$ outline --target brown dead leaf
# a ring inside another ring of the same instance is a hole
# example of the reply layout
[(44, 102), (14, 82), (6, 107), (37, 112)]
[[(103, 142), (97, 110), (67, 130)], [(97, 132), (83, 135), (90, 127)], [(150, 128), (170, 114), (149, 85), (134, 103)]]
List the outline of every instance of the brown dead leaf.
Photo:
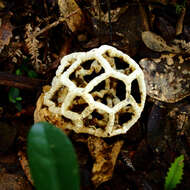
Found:
[(5, 171), (1, 170), (0, 175), (0, 189), (3, 190), (27, 190), (25, 189), (30, 190), (32, 190), (32, 186), (27, 182), (24, 176), (23, 177), (21, 173), (16, 174), (10, 173), (9, 173)]
[[(100, 20), (103, 22), (108, 23), (111, 21), (112, 23), (117, 22), (121, 15), (128, 9), (129, 5), (124, 5), (120, 7), (114, 7), (113, 10), (111, 6), (110, 13), (111, 17), (109, 21), (109, 12), (102, 9), (103, 6), (102, 6), (101, 6), (99, 1), (95, 0), (90, 0), (92, 1), (89, 1), (91, 7), (94, 7), (88, 10), (95, 19)], [(102, 5), (105, 3), (103, 2), (102, 2)]]
[(175, 39), (168, 44), (166, 42), (162, 37), (150, 31), (144, 31), (146, 32), (142, 32), (142, 39), (145, 45), (150, 49), (157, 52), (169, 52), (177, 54), (190, 54), (190, 42), (186, 42), (185, 40), (181, 40)]
[(33, 182), (30, 171), (29, 164), (27, 158), (26, 153), (22, 151), (19, 151), (18, 154), (20, 163), (23, 170), (28, 179), (31, 183), (32, 185), (33, 183)]
[(123, 144), (123, 142), (122, 140), (118, 141), (113, 144), (109, 145), (101, 138), (93, 136), (90, 136), (88, 139), (88, 147), (92, 157), (95, 159), (95, 162), (92, 169), (92, 180), (93, 184), (97, 187), (98, 186), (102, 183), (108, 180), (112, 177), (112, 175), (117, 158)]
[(9, 45), (11, 37), (13, 36), (12, 33), (13, 27), (9, 20), (8, 18), (7, 20), (6, 16), (4, 19), (3, 17), (2, 25), (0, 27), (0, 52), (2, 51), (5, 45)]
[(158, 58), (145, 58), (141, 60), (140, 61), (140, 66), (141, 66), (145, 76), (145, 78), (147, 93), (149, 96), (158, 100), (170, 103), (178, 102), (179, 101), (190, 95), (190, 67), (189, 63), (190, 57), (180, 55), (170, 54), (163, 54)]
[(0, 10), (5, 8), (6, 6), (5, 2), (2, 0), (0, 0)]
[(180, 131), (181, 135), (183, 135), (185, 134), (188, 139), (190, 136), (190, 132), (189, 128), (190, 124), (190, 105), (188, 100), (184, 100), (184, 101), (179, 102), (171, 105), (171, 107), (168, 115), (176, 122), (175, 124), (179, 134)]
[(77, 11), (76, 14), (74, 14), (66, 19), (67, 24), (71, 31), (74, 32), (75, 32), (81, 29), (81, 27), (84, 23), (84, 16), (80, 8), (75, 1), (76, 0), (58, 0), (59, 9), (60, 9), (61, 16), (66, 17), (64, 16), (71, 15), (73, 12)]

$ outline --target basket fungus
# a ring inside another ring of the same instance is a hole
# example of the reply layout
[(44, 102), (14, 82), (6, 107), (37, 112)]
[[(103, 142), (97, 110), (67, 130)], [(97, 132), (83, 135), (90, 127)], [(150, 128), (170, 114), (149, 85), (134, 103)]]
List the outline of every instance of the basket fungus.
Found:
[(54, 124), (59, 128), (73, 130), (77, 133), (86, 133), (100, 137), (109, 137), (125, 133), (139, 118), (144, 107), (146, 95), (146, 90), (143, 72), (142, 71), (136, 62), (127, 55), (113, 47), (107, 45), (103, 45), (100, 47), (87, 52), (79, 52), (70, 54), (62, 58), (61, 63), (56, 72), (56, 75), (53, 79), (51, 86), (46, 88), (40, 97), (37, 103), (37, 107), (35, 111), (34, 118), (35, 122), (46, 120), (47, 121)]

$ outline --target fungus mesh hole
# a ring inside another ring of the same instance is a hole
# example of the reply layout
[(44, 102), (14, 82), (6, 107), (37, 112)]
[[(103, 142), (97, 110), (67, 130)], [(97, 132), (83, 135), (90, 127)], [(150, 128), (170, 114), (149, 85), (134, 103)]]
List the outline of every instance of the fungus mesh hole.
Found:
[(76, 96), (73, 100), (68, 108), (68, 110), (73, 111), (71, 112), (75, 112), (81, 114), (84, 110), (87, 106), (88, 108), (88, 103), (86, 103), (86, 101), (81, 97), (80, 96)]
[(51, 97), (51, 101), (53, 101), (57, 107), (61, 107), (62, 104), (65, 98), (68, 93), (68, 88), (65, 86), (60, 87), (58, 90), (55, 91), (55, 92), (52, 98)]
[(109, 120), (109, 114), (101, 110), (102, 111), (95, 109), (90, 115), (83, 119), (84, 125), (85, 127), (98, 128), (105, 129), (105, 127), (106, 127)]
[(103, 56), (109, 63), (111, 67), (119, 71), (120, 72), (125, 73), (127, 75), (131, 74), (135, 69), (134, 67), (133, 69), (132, 65), (131, 67), (128, 62), (126, 62), (122, 56), (120, 57), (118, 57), (111, 55), (110, 54), (108, 51), (104, 53)]
[(126, 124), (131, 120), (132, 120), (133, 117), (135, 112), (134, 111), (134, 110), (131, 104), (128, 104), (128, 105), (124, 107), (116, 113), (115, 117), (114, 128), (117, 129), (122, 128), (124, 124)]
[(136, 102), (140, 104), (141, 102), (141, 93), (139, 87), (138, 80), (136, 79), (132, 81), (131, 86), (131, 94), (134, 98), (136, 101)]
[(102, 103), (112, 108), (113, 107), (117, 104), (122, 101), (126, 98), (126, 88), (124, 82), (115, 78), (111, 77), (110, 77), (99, 83), (96, 87), (95, 85), (94, 89), (90, 92), (94, 98), (94, 100)]
[(86, 87), (87, 84), (96, 77), (105, 72), (103, 68), (98, 61), (94, 60), (89, 60), (84, 62), (77, 67), (70, 75), (69, 78), (72, 82), (74, 82), (77, 87), (81, 87), (82, 88)]

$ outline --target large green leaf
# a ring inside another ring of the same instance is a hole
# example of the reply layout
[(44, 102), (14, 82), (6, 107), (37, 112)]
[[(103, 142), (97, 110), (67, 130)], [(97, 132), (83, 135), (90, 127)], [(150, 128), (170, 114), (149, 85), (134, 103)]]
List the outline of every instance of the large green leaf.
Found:
[(69, 139), (61, 130), (46, 122), (39, 122), (41, 123), (34, 124), (31, 129), (29, 133), (28, 140), (28, 149), (27, 149), (29, 160), (29, 164), (31, 172), (32, 177), (34, 181), (35, 187), (39, 190), (80, 190), (79, 179), (78, 165), (75, 152), (72, 144)]

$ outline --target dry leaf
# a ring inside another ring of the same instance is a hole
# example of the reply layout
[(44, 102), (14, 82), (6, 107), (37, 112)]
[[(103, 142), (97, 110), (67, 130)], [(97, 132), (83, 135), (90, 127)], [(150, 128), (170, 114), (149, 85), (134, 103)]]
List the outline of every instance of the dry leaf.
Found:
[(2, 51), (5, 45), (9, 45), (11, 37), (13, 36), (12, 33), (13, 27), (9, 20), (10, 19), (4, 18), (2, 22), (2, 25), (0, 27), (0, 52)]
[(189, 54), (190, 50), (189, 45), (189, 43), (186, 43), (185, 47), (183, 47), (185, 43), (184, 42), (183, 40), (176, 40), (176, 39), (171, 42), (169, 46), (164, 39), (160, 36), (154, 33), (149, 31), (144, 31), (146, 32), (142, 32), (142, 39), (146, 46), (150, 49), (157, 52), (163, 52), (165, 51), (173, 53), (180, 53), (185, 54), (183, 53)]
[[(91, 14), (92, 16), (98, 20), (100, 19), (102, 22), (109, 23), (109, 15), (108, 11), (104, 12), (106, 11), (102, 9), (102, 6), (100, 6), (100, 2), (96, 0), (92, 0), (91, 2), (90, 0), (91, 7), (94, 7), (88, 10)], [(128, 5), (124, 5), (120, 7), (114, 7), (114, 9), (111, 9), (110, 12), (111, 18), (110, 18), (112, 23), (115, 22), (117, 22), (120, 16), (127, 10), (129, 6)], [(103, 5), (105, 3), (104, 7), (105, 6), (107, 6), (106, 1), (102, 2)]]
[(153, 59), (149, 58), (145, 58), (141, 60), (140, 61), (140, 66), (141, 66), (144, 73), (146, 85), (147, 93), (150, 96), (158, 100), (166, 102), (171, 103), (177, 102), (190, 95), (190, 64), (189, 66), (190, 57), (180, 55), (170, 54), (162, 54), (160, 58)]
[(6, 7), (6, 3), (2, 0), (0, 0), (0, 10), (4, 9)]
[(29, 165), (26, 154), (27, 153), (23, 151), (19, 151), (18, 153), (19, 159), (19, 161), (24, 172), (31, 184), (34, 184), (31, 176)]
[(15, 173), (6, 171), (7, 170), (3, 171), (1, 168), (0, 177), (0, 189), (3, 190), (27, 190), (25, 189), (30, 190), (32, 190), (32, 186), (27, 182), (25, 178), (22, 174), (23, 173), (19, 172)]
[[(81, 10), (75, 1), (76, 0), (58, 0), (59, 9), (60, 9), (61, 16), (66, 17), (66, 16), (71, 15), (70, 18), (69, 16), (66, 20), (68, 26), (72, 32), (75, 32), (81, 29), (81, 27), (84, 23), (84, 16)], [(76, 11), (78, 11), (74, 14), (72, 15), (71, 14)]]

